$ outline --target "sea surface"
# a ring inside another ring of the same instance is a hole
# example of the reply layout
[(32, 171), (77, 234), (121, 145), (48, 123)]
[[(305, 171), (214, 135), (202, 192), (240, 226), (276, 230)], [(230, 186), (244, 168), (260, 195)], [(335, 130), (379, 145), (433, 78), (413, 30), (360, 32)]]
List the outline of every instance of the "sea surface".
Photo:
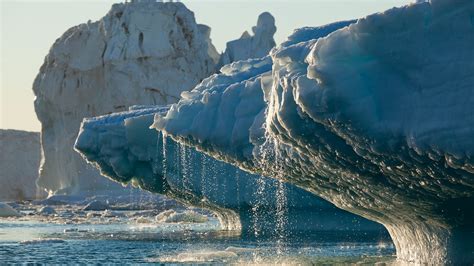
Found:
[(135, 264), (139, 263), (152, 264), (291, 264), (305, 265), (318, 264), (356, 264), (393, 263), (395, 251), (391, 241), (376, 234), (344, 231), (332, 232), (313, 232), (295, 237), (289, 232), (284, 239), (261, 239), (249, 236), (241, 237), (238, 233), (221, 231), (219, 221), (211, 214), (191, 209), (168, 210), (161, 214), (162, 210), (128, 210), (112, 211), (106, 210), (84, 211), (82, 206), (72, 204), (54, 205), (42, 210), (44, 203), (37, 205), (31, 203), (14, 205), (24, 216), (18, 217), (0, 218), (0, 264), (21, 263), (66, 264), (78, 263), (93, 264), (101, 263), (124, 264)]

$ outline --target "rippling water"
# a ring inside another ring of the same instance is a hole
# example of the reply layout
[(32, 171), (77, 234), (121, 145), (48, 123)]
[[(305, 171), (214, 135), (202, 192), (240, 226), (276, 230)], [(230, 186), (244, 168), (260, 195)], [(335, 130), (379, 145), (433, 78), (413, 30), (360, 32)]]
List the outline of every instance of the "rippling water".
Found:
[(16, 206), (25, 216), (18, 218), (0, 218), (0, 263), (48, 263), (60, 264), (71, 263), (115, 263), (119, 264), (140, 263), (211, 263), (248, 264), (252, 263), (277, 264), (315, 264), (336, 263), (341, 264), (387, 262), (394, 261), (394, 246), (388, 238), (375, 232), (365, 233), (348, 231), (328, 232), (315, 232), (300, 234), (288, 232), (284, 234), (285, 239), (265, 239), (248, 236), (244, 238), (235, 233), (220, 231), (218, 219), (208, 213), (185, 209), (178, 210), (182, 214), (187, 212), (191, 215), (180, 215), (181, 219), (157, 220), (158, 215), (163, 210), (83, 211), (81, 206), (68, 205), (54, 206), (55, 214), (41, 214), (37, 211), (42, 206)]
[(205, 230), (216, 226), (216, 220), (203, 224), (170, 224), (138, 226), (118, 223), (85, 225), (74, 225), (48, 224), (40, 222), (26, 222), (0, 221), (0, 258), (3, 263), (16, 263), (21, 262), (30, 263), (135, 263), (168, 262), (172, 263), (181, 262), (185, 263), (198, 262), (245, 263), (314, 263), (337, 262), (344, 263), (389, 261), (393, 259), (394, 249), (390, 242), (378, 241), (369, 241), (373, 236), (363, 236), (360, 241), (345, 242), (341, 241), (330, 241), (329, 238), (345, 238), (337, 233), (319, 232), (327, 236), (327, 240), (311, 241), (311, 236), (306, 239), (294, 240), (286, 242), (282, 253), (280, 242), (269, 240), (264, 241), (246, 240), (231, 234), (210, 230)]

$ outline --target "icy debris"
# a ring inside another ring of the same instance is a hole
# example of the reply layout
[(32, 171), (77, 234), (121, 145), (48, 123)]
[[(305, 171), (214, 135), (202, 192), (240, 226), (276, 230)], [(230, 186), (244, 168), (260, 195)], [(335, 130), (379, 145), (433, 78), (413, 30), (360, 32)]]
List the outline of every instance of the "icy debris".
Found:
[(143, 224), (147, 224), (152, 223), (152, 220), (147, 217), (141, 216), (139, 218), (138, 216), (135, 220), (136, 223)]
[(226, 248), (225, 251), (237, 253), (241, 253), (254, 252), (258, 249), (254, 248), (251, 248), (239, 247), (230, 246)]
[(24, 245), (28, 245), (45, 244), (50, 244), (65, 243), (66, 241), (61, 239), (55, 238), (50, 238), (46, 239), (38, 239), (21, 241), (20, 244)]
[(159, 214), (155, 217), (155, 221), (159, 223), (204, 223), (208, 221), (210, 219), (206, 216), (198, 213), (194, 211), (189, 210), (181, 212), (177, 212), (173, 210), (168, 210)]
[(90, 231), (87, 229), (71, 228), (67, 228), (62, 231), (65, 233), (86, 233)]
[(49, 206), (45, 206), (40, 209), (39, 209), (37, 213), (41, 215), (51, 215), (56, 214), (56, 212), (54, 208)]
[(177, 262), (182, 263), (203, 262), (224, 262), (228, 259), (236, 258), (238, 255), (235, 253), (230, 251), (208, 250), (200, 250), (198, 251), (181, 253), (174, 257), (166, 258), (166, 257), (161, 259), (162, 262)]
[(87, 204), (82, 210), (85, 211), (103, 211), (108, 209), (111, 207), (106, 203), (98, 200), (94, 200)]

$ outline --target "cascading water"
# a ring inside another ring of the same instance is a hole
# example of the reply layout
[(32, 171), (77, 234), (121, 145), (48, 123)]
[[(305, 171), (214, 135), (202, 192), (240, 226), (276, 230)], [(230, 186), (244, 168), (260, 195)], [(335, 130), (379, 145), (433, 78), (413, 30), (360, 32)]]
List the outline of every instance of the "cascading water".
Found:
[(286, 191), (285, 187), (283, 182), (279, 182), (277, 191), (276, 196), (276, 234), (278, 238), (277, 243), (277, 251), (280, 256), (285, 250), (285, 242), (288, 236), (287, 228), (288, 218), (288, 205)]
[[(161, 170), (163, 174), (163, 182), (166, 187), (164, 193), (168, 196), (177, 200), (193, 206), (199, 207), (213, 211), (217, 217), (221, 225), (222, 230), (238, 233), (241, 231), (241, 224), (238, 214), (233, 211), (216, 205), (209, 201), (206, 196), (207, 192), (206, 189), (212, 188), (212, 182), (207, 181), (209, 175), (215, 175), (215, 169), (207, 167), (209, 164), (205, 163), (201, 166), (200, 179), (193, 183), (191, 176), (194, 169), (191, 163), (195, 159), (189, 147), (179, 144), (174, 147), (168, 143), (166, 134), (160, 133), (161, 137), (159, 137), (161, 143), (158, 143), (156, 154), (161, 154), (162, 158), (156, 162), (161, 162)], [(169, 174), (169, 170), (173, 170), (175, 174)], [(203, 157), (202, 161), (209, 160)], [(212, 190), (208, 193), (214, 193)]]

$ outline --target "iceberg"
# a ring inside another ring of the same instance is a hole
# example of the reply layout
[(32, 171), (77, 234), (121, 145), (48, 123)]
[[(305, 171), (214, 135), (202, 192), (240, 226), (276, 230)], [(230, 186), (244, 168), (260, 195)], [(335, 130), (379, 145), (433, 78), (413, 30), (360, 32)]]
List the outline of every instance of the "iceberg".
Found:
[(45, 196), (37, 190), (36, 181), (38, 177), (38, 170), (40, 163), (40, 137), (38, 132), (31, 132), (16, 130), (8, 130), (0, 129), (0, 178), (1, 182), (0, 191), (0, 201), (6, 201), (31, 200)]
[[(150, 128), (156, 114), (163, 114), (169, 111), (169, 106), (162, 107), (144, 106), (132, 106), (130, 111), (117, 113), (84, 120), (75, 147), (84, 157), (88, 161), (101, 170), (101, 174), (125, 185), (130, 184), (151, 192), (161, 194), (191, 206), (208, 209), (214, 212), (220, 220), (222, 229), (239, 232), (246, 237), (273, 237), (284, 229), (294, 235), (310, 231), (333, 230), (367, 231), (385, 233), (384, 229), (379, 225), (338, 209), (331, 204), (305, 191), (269, 178), (248, 174), (235, 167), (198, 152)], [(281, 231), (275, 230), (280, 225)]]
[(213, 157), (235, 165), (252, 173), (272, 177), (296, 185), (329, 201), (343, 209), (383, 224), (388, 230), (396, 246), (397, 258), (403, 262), (434, 264), (472, 264), (474, 260), (474, 118), (472, 114), (474, 77), (474, 1), (431, 0), (389, 10), (368, 16), (323, 38), (308, 38), (312, 33), (307, 29), (301, 29), (286, 42), (271, 51), (271, 72), (261, 73), (255, 64), (240, 64), (223, 76), (211, 76), (187, 94), (165, 114), (156, 114), (153, 127), (180, 143), (192, 147)]
[(23, 215), (9, 205), (5, 203), (1, 202), (0, 203), (0, 217), (19, 217)]
[(153, 1), (134, 1), (130, 3), (114, 4), (109, 12), (98, 21), (84, 23), (69, 29), (53, 44), (33, 84), (33, 90), (35, 94), (35, 109), (42, 126), (41, 137), (42, 160), (38, 182), (39, 186), (52, 194), (75, 194), (88, 191), (112, 190), (121, 188), (101, 177), (97, 170), (87, 166), (72, 148), (83, 118), (126, 110), (133, 104), (169, 104), (177, 101), (181, 92), (192, 88), (203, 79), (216, 71), (215, 65), (219, 57), (209, 38), (210, 30), (207, 26), (197, 24), (193, 13), (181, 3), (164, 3)]

